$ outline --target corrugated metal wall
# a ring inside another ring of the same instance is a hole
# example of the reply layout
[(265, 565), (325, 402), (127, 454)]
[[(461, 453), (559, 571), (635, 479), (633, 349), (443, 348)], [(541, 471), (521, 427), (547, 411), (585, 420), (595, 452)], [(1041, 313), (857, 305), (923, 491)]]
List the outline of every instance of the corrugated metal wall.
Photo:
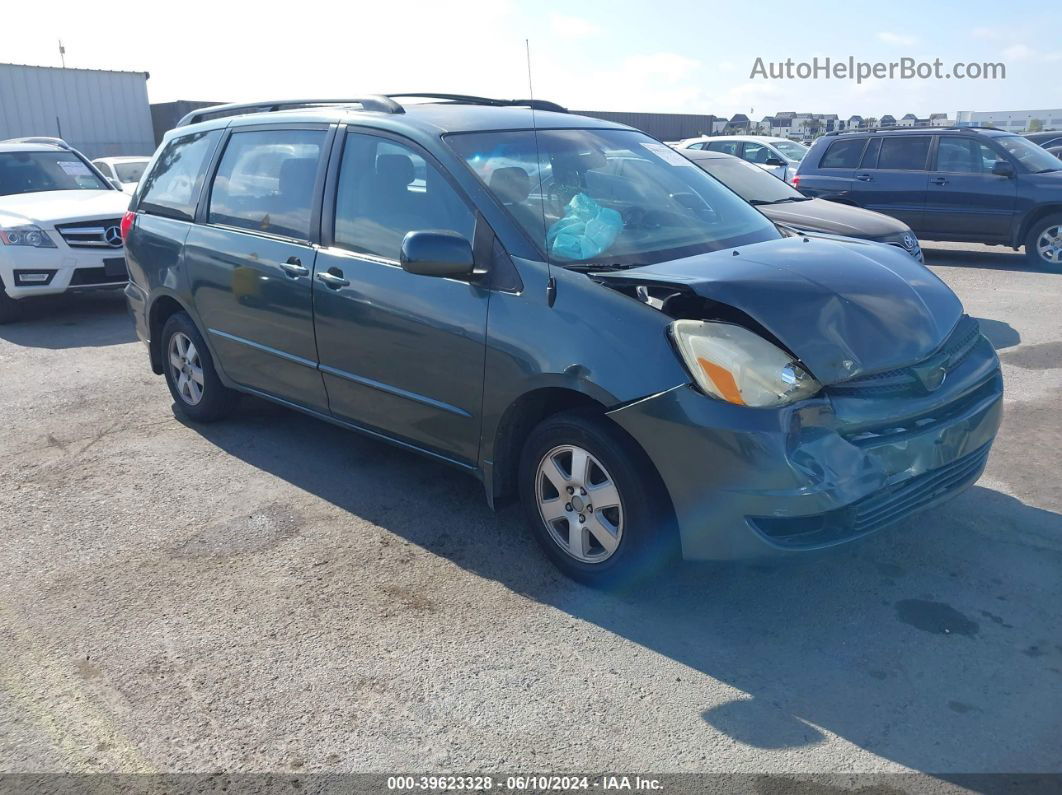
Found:
[(572, 113), (588, 116), (627, 125), (643, 131), (659, 140), (671, 141), (711, 134), (713, 122), (717, 117), (711, 115), (626, 112), (612, 112), (573, 110)]
[(0, 64), (0, 139), (25, 136), (59, 136), (90, 158), (118, 155), (150, 155), (154, 150), (154, 136), (147, 94), (147, 74), (143, 72), (122, 72)]

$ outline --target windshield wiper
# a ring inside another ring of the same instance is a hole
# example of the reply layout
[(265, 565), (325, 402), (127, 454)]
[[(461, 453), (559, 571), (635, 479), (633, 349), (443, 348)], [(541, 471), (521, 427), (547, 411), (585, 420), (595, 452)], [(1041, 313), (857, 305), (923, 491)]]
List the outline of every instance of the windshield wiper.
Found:
[(602, 272), (622, 270), (646, 266), (646, 263), (634, 263), (630, 264), (620, 263), (613, 263), (609, 264), (603, 263), (588, 263), (584, 264), (577, 264), (565, 265), (564, 267), (580, 272)]
[(802, 197), (785, 197), (778, 199), (769, 201), (763, 200), (750, 200), (750, 204), (757, 206), (774, 205), (783, 203), (804, 201), (808, 200), (809, 197), (800, 196)]

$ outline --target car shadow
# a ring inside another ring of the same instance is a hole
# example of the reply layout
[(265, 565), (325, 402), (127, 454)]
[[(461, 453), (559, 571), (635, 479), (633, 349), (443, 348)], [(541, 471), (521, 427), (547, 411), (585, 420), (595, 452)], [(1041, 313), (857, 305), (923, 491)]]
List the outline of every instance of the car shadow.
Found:
[(934, 248), (932, 241), (922, 241), (922, 248), (926, 264), (930, 266), (948, 266), (1036, 273), (1044, 273), (1043, 270), (1029, 264), (1022, 251), (1017, 251), (1001, 246), (988, 250), (940, 248)]
[[(914, 770), (930, 772), (1014, 771), (1057, 767), (1057, 738), (1062, 727), (1062, 648), (1044, 639), (1057, 592), (1042, 592), (1044, 582), (1055, 582), (1062, 560), (1057, 542), (1037, 544), (1035, 539), (1062, 539), (1062, 517), (988, 488), (975, 487), (952, 502), (849, 547), (784, 562), (679, 565), (638, 591), (600, 592), (570, 582), (545, 561), (513, 506), (492, 514), (485, 503), (481, 485), (467, 475), (399, 449), (250, 398), (227, 423), (188, 426), (226, 452), (464, 568), (688, 667), (693, 678), (704, 674), (744, 693), (722, 704), (688, 704), (705, 726), (755, 749), (802, 749), (821, 743), (829, 734)], [(708, 731), (682, 742), (718, 743)]]
[(0, 338), (19, 346), (54, 349), (109, 346), (132, 342), (137, 339), (133, 324), (127, 312), (124, 294), (119, 290), (56, 295), (21, 300), (21, 315), (17, 321), (0, 327)]
[(1021, 343), (1021, 334), (1008, 323), (988, 318), (976, 317), (977, 321), (983, 334), (997, 351), (1016, 346)]

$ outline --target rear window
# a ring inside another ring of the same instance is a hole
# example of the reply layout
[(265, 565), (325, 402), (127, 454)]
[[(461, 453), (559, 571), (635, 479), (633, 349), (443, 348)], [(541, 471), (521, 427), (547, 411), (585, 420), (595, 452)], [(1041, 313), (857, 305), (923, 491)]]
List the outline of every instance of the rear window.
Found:
[(326, 135), (325, 130), (262, 130), (231, 134), (211, 189), (208, 222), (297, 239), (308, 239), (315, 184), (322, 149)]
[(856, 168), (859, 163), (866, 139), (856, 138), (854, 139), (838, 140), (831, 144), (820, 164), (820, 168)]
[(139, 210), (186, 220), (193, 220), (197, 200), (203, 181), (205, 168), (222, 134), (222, 130), (211, 130), (172, 139), (158, 158), (152, 171), (141, 184)]
[(878, 169), (907, 170), (925, 170), (931, 140), (929, 136), (897, 136), (883, 139), (878, 162)]

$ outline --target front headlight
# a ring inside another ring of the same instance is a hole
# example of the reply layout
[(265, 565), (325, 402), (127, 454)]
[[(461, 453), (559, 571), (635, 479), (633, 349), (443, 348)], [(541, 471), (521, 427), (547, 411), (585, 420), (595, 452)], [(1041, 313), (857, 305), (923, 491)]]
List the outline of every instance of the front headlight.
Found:
[(698, 386), (707, 394), (734, 404), (755, 407), (777, 407), (811, 397), (821, 389), (821, 385), (789, 354), (745, 328), (728, 323), (678, 319), (671, 325), (671, 332), (675, 343)]
[(40, 248), (56, 248), (55, 244), (45, 231), (36, 226), (30, 225), (16, 227), (0, 228), (0, 242), (6, 245), (35, 247)]

